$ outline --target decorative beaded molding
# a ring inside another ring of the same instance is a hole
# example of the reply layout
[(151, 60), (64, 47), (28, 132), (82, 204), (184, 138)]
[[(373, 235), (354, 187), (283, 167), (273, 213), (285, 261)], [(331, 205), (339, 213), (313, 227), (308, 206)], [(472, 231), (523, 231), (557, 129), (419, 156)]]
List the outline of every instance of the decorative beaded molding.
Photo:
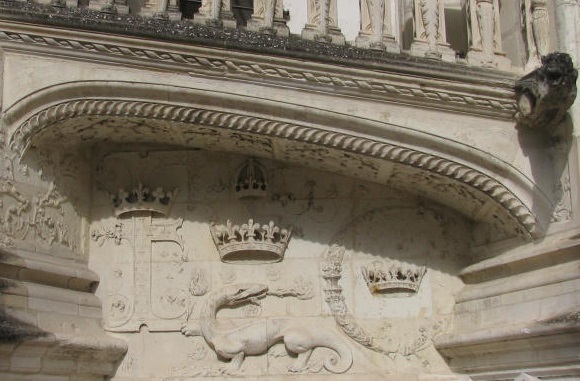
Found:
[(200, 70), (205, 75), (210, 74), (221, 77), (225, 74), (255, 77), (307, 83), (355, 90), (392, 100), (395, 95), (401, 101), (425, 104), (430, 103), (439, 108), (459, 108), (468, 113), (490, 113), (512, 119), (517, 109), (511, 95), (479, 95), (470, 89), (452, 90), (447, 82), (441, 87), (415, 80), (409, 77), (406, 85), (399, 81), (370, 80), (363, 76), (346, 76), (340, 72), (303, 70), (269, 64), (222, 58), (208, 57), (149, 49), (83, 41), (4, 31), (0, 31), (0, 40), (74, 50), (94, 53), (128, 57), (160, 62), (180, 64), (179, 70), (195, 71)]
[(202, 125), (221, 129), (232, 130), (314, 144), (385, 160), (427, 171), (465, 184), (483, 193), (506, 209), (519, 223), (527, 233), (534, 235), (537, 229), (537, 221), (534, 215), (523, 202), (516, 197), (510, 190), (491, 177), (472, 168), (444, 158), (392, 144), (355, 136), (263, 118), (233, 113), (151, 102), (120, 100), (85, 99), (64, 102), (47, 108), (29, 118), (16, 129), (9, 140), (9, 146), (16, 152), (24, 152), (33, 136), (45, 128), (60, 121), (77, 117), (92, 116), (144, 117), (153, 119)]

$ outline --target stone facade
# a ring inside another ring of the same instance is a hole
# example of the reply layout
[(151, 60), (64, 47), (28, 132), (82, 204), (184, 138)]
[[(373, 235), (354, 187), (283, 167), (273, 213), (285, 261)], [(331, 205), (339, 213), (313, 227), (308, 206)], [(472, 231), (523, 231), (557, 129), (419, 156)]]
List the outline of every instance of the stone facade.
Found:
[(15, 1), (0, 1), (0, 346), (1, 380), (300, 380), (579, 380), (580, 236), (577, 128), (580, 118), (576, 93), (580, 5), (577, 1), (407, 0), (361, 0), (351, 18), (353, 3), (338, 0), (286, 1)]

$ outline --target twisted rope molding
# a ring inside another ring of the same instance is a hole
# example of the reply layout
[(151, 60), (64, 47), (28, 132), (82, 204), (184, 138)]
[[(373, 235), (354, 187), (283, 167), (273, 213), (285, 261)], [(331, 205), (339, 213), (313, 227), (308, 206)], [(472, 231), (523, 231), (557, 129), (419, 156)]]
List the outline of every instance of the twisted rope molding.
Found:
[(74, 50), (129, 57), (188, 65), (188, 69), (195, 68), (213, 72), (217, 75), (221, 76), (225, 73), (289, 80), (346, 88), (392, 96), (397, 95), (404, 99), (419, 99), (423, 102), (427, 101), (444, 102), (454, 106), (462, 106), (469, 112), (478, 109), (485, 111), (492, 111), (507, 115), (512, 118), (516, 111), (515, 101), (511, 100), (490, 99), (485, 97), (460, 93), (431, 87), (425, 87), (420, 85), (410, 86), (381, 81), (371, 81), (360, 78), (342, 76), (316, 72), (296, 70), (255, 63), (249, 63), (227, 59), (196, 56), (163, 51), (105, 44), (4, 31), (0, 31), (0, 39), (23, 43), (49, 46)]
[(444, 158), (387, 143), (321, 129), (246, 115), (159, 103), (142, 101), (87, 99), (64, 102), (47, 108), (37, 113), (18, 126), (11, 136), (8, 145), (16, 152), (23, 153), (34, 135), (49, 126), (63, 120), (84, 116), (144, 117), (153, 119), (202, 125), (229, 130), (244, 132), (314, 144), (385, 160), (427, 171), (465, 184), (483, 193), (501, 205), (516, 219), (526, 232), (532, 235), (537, 231), (537, 221), (533, 213), (510, 190), (494, 179), (476, 170)]

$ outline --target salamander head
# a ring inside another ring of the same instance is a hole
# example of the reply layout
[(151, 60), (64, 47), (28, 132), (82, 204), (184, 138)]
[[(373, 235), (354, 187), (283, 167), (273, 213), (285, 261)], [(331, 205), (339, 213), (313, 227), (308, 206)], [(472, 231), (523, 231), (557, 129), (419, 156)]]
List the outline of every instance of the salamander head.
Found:
[(253, 304), (259, 305), (259, 299), (265, 297), (268, 290), (268, 286), (263, 284), (255, 284), (241, 284), (233, 286), (234, 288), (232, 292), (228, 294), (227, 299), (227, 305), (235, 305), (246, 302), (249, 302)]

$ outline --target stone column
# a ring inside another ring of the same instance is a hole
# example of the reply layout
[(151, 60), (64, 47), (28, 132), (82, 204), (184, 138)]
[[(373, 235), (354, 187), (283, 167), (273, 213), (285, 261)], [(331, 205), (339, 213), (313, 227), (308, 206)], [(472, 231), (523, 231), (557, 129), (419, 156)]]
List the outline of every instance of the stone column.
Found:
[(360, 12), (360, 30), (355, 42), (358, 47), (386, 50), (395, 53), (400, 53), (399, 30), (399, 16), (398, 2), (394, 0), (359, 0)]
[(302, 31), (302, 38), (318, 41), (325, 41), (341, 45), (345, 44), (345, 38), (342, 34), (338, 26), (337, 21), (338, 17), (336, 0), (307, 0), (307, 23)]
[(455, 62), (455, 52), (450, 48), (446, 38), (444, 11), (444, 0), (414, 0), (414, 38), (410, 52), (412, 55), (434, 59), (440, 59), (451, 62)]
[(463, 0), (462, 5), (467, 18), (469, 41), (469, 50), (467, 56), (468, 64), (476, 66), (493, 67), (506, 70), (512, 66), (502, 49), (499, 8), (499, 0)]
[(250, 30), (259, 31), (265, 33), (272, 33), (277, 35), (286, 37), (290, 34), (289, 29), (286, 25), (286, 21), (283, 17), (283, 0), (254, 0), (254, 12), (247, 24), (247, 29)]

